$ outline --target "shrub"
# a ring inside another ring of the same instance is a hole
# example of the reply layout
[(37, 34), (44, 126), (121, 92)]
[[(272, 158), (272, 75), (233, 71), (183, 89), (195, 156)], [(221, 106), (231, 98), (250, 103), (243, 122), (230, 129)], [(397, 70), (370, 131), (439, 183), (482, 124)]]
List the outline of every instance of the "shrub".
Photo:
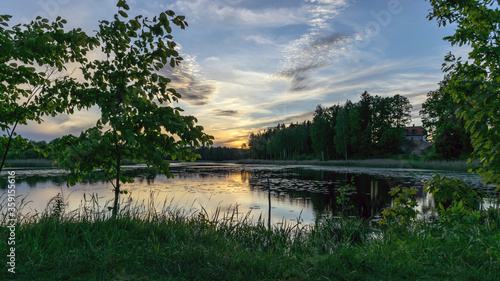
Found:
[(408, 226), (411, 222), (415, 220), (420, 212), (414, 208), (418, 205), (415, 196), (417, 191), (414, 187), (409, 188), (398, 186), (391, 189), (389, 193), (394, 199), (391, 207), (385, 208), (382, 212), (382, 219), (378, 223), (381, 225), (387, 225), (392, 228), (397, 227), (403, 227)]
[(425, 192), (433, 194), (437, 205), (439, 206), (439, 221), (445, 223), (450, 223), (454, 224), (465, 223), (469, 224), (479, 222), (481, 214), (479, 209), (483, 201), (484, 194), (481, 191), (475, 190), (470, 187), (465, 183), (455, 178), (449, 179), (435, 174), (431, 181), (427, 182), (424, 188)]

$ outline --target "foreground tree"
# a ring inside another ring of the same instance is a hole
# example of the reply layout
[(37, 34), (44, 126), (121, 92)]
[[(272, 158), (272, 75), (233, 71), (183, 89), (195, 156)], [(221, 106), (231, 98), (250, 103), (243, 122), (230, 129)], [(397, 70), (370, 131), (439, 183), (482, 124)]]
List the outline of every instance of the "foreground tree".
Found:
[(64, 31), (65, 20), (60, 18), (51, 23), (46, 19), (38, 18), (29, 24), (19, 25), (8, 28), (11, 16), (5, 15), (0, 15), (0, 130), (6, 133), (6, 140), (0, 148), (3, 156), (0, 171), (3, 167), (16, 130), (17, 125), (26, 125), (28, 121), (42, 122), (42, 117), (49, 115), (54, 116), (58, 113), (72, 113), (75, 107), (79, 108), (91, 105), (76, 97), (83, 86), (78, 83), (66, 73), (65, 63), (74, 62), (80, 63), (86, 61), (85, 56), (88, 51), (93, 48), (96, 42), (79, 29)]
[(172, 40), (172, 24), (179, 26), (183, 29), (187, 26), (183, 16), (176, 16), (173, 11), (166, 11), (151, 20), (138, 16), (127, 21), (128, 16), (126, 12), (129, 8), (125, 1), (119, 0), (117, 6), (119, 10), (112, 21), (101, 21), (96, 36), (100, 43), (104, 59), (91, 61), (82, 70), (89, 83), (86, 99), (95, 101), (101, 112), (101, 116), (94, 127), (82, 132), (79, 138), (71, 135), (63, 137), (55, 149), (61, 152), (58, 157), (59, 165), (70, 171), (68, 184), (74, 184), (82, 179), (82, 175), (87, 174), (97, 169), (102, 169), (114, 187), (113, 217), (117, 214), (119, 207), (119, 194), (122, 193), (121, 184), (133, 181), (122, 174), (123, 168), (120, 164), (123, 159), (146, 163), (150, 167), (156, 168), (169, 177), (169, 163), (164, 159), (169, 155), (173, 160), (192, 161), (198, 156), (191, 149), (211, 144), (213, 137), (202, 133), (202, 126), (196, 126), (197, 119), (192, 116), (181, 116), (182, 108), (170, 106), (182, 96), (173, 89), (168, 87), (170, 80), (158, 73), (166, 66), (175, 67), (182, 59), (174, 48), (176, 44)]
[(430, 20), (436, 20), (441, 27), (450, 24), (456, 24), (455, 34), (444, 38), (454, 46), (470, 45), (471, 50), (466, 61), (456, 57), (450, 53), (445, 57), (446, 62), (443, 66), (443, 71), (448, 73), (449, 81), (446, 87), (456, 104), (462, 104), (457, 111), (458, 116), (465, 121), (465, 128), (470, 132), (472, 143), (474, 148), (473, 157), (480, 160), (480, 167), (477, 171), (481, 174), (486, 184), (494, 184), (500, 187), (500, 48), (499, 44), (500, 34), (498, 1), (490, 0), (465, 0), (461, 1), (447, 0), (429, 0), (433, 8), (428, 16)]

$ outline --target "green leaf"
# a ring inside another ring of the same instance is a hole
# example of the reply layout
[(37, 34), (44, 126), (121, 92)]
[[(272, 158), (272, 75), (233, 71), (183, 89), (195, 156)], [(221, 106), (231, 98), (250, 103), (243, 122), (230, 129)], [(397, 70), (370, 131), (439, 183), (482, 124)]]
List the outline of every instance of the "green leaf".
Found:
[(126, 1), (124, 0), (119, 0), (116, 6), (116, 7), (120, 8), (124, 8), (126, 4)]
[(118, 12), (123, 18), (127, 18), (128, 17), (127, 13), (121, 10), (118, 11)]

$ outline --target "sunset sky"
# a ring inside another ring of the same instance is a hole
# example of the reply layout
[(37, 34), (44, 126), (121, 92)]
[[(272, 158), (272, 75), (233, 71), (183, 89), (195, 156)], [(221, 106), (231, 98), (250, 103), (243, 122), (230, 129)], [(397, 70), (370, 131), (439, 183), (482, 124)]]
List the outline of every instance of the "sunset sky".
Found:
[[(310, 120), (317, 104), (328, 106), (349, 100), (356, 102), (364, 90), (373, 95), (388, 96), (399, 94), (408, 97), (413, 106), (412, 122), (418, 125), (420, 121), (418, 114), (427, 92), (437, 89), (437, 83), (442, 80), (441, 64), (446, 53), (465, 54), (463, 50), (452, 49), (442, 38), (453, 33), (453, 26), (443, 28), (426, 18), (431, 5), (426, 1), (418, 0), (232, 0), (129, 1), (129, 16), (143, 15), (152, 17), (168, 9), (185, 16), (189, 26), (186, 30), (174, 29), (173, 35), (185, 60), (181, 67), (162, 71), (173, 80), (173, 86), (183, 95), (179, 105), (187, 114), (196, 116), (206, 132), (216, 137), (214, 145), (238, 147), (247, 141), (250, 133), (282, 123)], [(91, 35), (97, 28), (99, 19), (110, 19), (117, 11), (116, 0), (14, 0), (0, 2), (0, 14), (12, 14), (11, 25), (30, 21), (39, 15), (53, 20), (59, 15), (68, 20), (67, 28), (80, 27)], [(99, 113), (96, 108), (69, 116), (61, 115), (54, 118), (46, 118), (44, 123), (18, 127), (18, 133), (27, 138), (48, 141), (66, 134), (77, 134), (94, 125)]]

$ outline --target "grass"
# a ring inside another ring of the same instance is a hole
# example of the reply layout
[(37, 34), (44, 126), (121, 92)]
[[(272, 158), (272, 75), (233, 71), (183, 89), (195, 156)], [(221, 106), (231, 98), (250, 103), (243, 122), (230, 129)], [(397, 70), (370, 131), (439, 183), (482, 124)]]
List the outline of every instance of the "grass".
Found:
[[(239, 214), (236, 208), (229, 212), (209, 214), (203, 210), (189, 213), (166, 202), (160, 210), (152, 208), (154, 202), (138, 204), (124, 201), (118, 218), (110, 218), (105, 206), (100, 206), (97, 198), (91, 195), (76, 212), (65, 213), (63, 198), (57, 197), (52, 200), (43, 214), (34, 214), (18, 218), (16, 225), (16, 274), (9, 273), (5, 264), (0, 273), (0, 280), (363, 280), (500, 280), (500, 233), (497, 222), (482, 226), (454, 227), (448, 228), (418, 223), (409, 228), (394, 230), (379, 228), (359, 219), (349, 219), (327, 218), (314, 225), (287, 224), (268, 230), (265, 223), (252, 223), (248, 214)], [(0, 251), (4, 260), (8, 249), (7, 240), (11, 232), (6, 226), (6, 201), (1, 203)], [(18, 208), (23, 208), (26, 203), (19, 200)]]
[(248, 159), (236, 161), (240, 164), (264, 164), (287, 165), (308, 165), (331, 166), (367, 167), (382, 168), (407, 168), (416, 169), (439, 170), (460, 171), (467, 172), (468, 170), (477, 166), (477, 164), (473, 164), (472, 166), (467, 165), (467, 160), (425, 160), (416, 159), (418, 160), (406, 159), (375, 159), (353, 160), (337, 160), (323, 161), (315, 160), (307, 161), (285, 160), (269, 160)]

